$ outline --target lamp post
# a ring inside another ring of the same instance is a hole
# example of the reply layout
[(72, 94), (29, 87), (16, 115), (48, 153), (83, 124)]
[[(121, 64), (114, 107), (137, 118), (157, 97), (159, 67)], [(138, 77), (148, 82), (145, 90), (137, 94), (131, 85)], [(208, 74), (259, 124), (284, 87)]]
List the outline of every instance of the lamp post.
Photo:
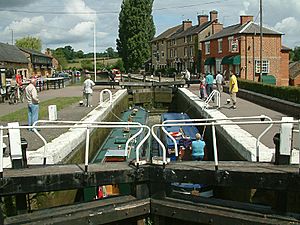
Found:
[(263, 17), (262, 19), (263, 14), (262, 9), (262, 0), (260, 0), (260, 71), (259, 82), (262, 82), (262, 63), (263, 65), (262, 61), (263, 55), (262, 57), (263, 53), (263, 42), (262, 44), (263, 40), (263, 32), (262, 25)]
[(94, 28), (94, 78), (96, 82), (96, 24), (97, 23), (93, 22)]

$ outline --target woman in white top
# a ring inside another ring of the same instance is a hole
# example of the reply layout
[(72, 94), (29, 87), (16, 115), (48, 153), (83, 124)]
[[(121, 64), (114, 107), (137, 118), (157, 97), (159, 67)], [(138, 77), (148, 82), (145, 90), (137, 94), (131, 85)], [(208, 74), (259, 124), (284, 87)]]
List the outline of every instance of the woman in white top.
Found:
[(86, 79), (83, 84), (83, 94), (84, 98), (86, 101), (86, 107), (92, 107), (91, 103), (92, 101), (92, 97), (93, 89), (92, 89), (95, 85), (95, 83), (90, 79), (91, 77), (90, 75), (86, 75)]

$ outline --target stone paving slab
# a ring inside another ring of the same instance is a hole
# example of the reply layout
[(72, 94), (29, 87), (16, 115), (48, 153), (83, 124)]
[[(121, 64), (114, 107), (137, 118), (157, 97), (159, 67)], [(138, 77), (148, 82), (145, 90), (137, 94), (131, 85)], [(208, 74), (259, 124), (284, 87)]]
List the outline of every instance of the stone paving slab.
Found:
[[(231, 109), (230, 104), (228, 105), (226, 100), (231, 98), (229, 94), (223, 92), (221, 95), (221, 107), (220, 112), (221, 112), (228, 117), (251, 116), (255, 116), (264, 115), (268, 116), (273, 120), (278, 120), (287, 115), (269, 109), (240, 98), (237, 98), (237, 109)], [(276, 148), (273, 142), (273, 138), (276, 132), (279, 132), (280, 125), (274, 125), (267, 134), (262, 137), (261, 142), (270, 148)], [(263, 131), (268, 125), (238, 125), (243, 129), (247, 131), (255, 137), (257, 138)], [(189, 89), (190, 91), (199, 96), (199, 85), (192, 85)]]

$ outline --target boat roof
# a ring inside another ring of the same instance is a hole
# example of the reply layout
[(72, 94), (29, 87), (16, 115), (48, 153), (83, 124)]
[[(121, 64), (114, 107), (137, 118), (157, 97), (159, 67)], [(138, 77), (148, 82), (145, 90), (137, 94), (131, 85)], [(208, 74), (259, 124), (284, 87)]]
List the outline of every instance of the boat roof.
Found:
[[(199, 132), (198, 129), (194, 126), (173, 126), (167, 127), (169, 126), (165, 127), (165, 128), (167, 132), (180, 132), (180, 129), (184, 132), (185, 136), (190, 138), (192, 141), (195, 140), (195, 134)], [(162, 114), (162, 121), (171, 120), (183, 120), (190, 119), (190, 117), (185, 113), (166, 113)], [(175, 147), (173, 142), (168, 136), (166, 142), (168, 148), (173, 148)], [(176, 141), (178, 145), (181, 138), (177, 138)], [(187, 122), (185, 123), (190, 123), (188, 122)]]
[[(125, 131), (126, 126), (125, 124), (124, 128), (117, 128), (113, 129), (107, 138), (104, 143), (99, 149), (98, 153), (93, 162), (102, 162), (105, 157), (124, 157), (125, 155), (125, 146), (128, 139), (132, 136), (138, 132), (139, 128), (130, 128), (129, 131)], [(144, 109), (141, 107), (135, 107), (135, 109), (138, 109), (134, 116), (132, 113), (133, 109), (130, 109), (126, 111), (121, 115), (121, 119), (123, 122), (127, 122), (129, 117), (133, 118), (132, 119), (132, 122), (138, 122), (142, 124), (145, 124), (148, 118), (148, 112)], [(134, 159), (135, 157), (135, 145), (134, 145), (129, 155), (128, 156), (129, 159)], [(140, 134), (137, 138), (137, 144), (141, 141), (144, 136)]]

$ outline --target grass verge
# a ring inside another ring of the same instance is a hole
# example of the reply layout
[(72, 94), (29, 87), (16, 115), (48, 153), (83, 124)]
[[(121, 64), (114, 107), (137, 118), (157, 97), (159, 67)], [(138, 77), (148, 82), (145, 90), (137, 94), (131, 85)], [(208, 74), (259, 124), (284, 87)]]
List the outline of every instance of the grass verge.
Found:
[[(56, 105), (57, 107), (57, 111), (59, 111), (73, 104), (82, 100), (82, 97), (58, 97), (60, 98), (56, 98), (45, 101), (40, 103), (39, 114), (39, 118), (46, 118), (48, 115), (48, 106), (51, 105)], [(20, 121), (27, 121), (27, 107), (26, 107), (17, 111), (0, 117), (0, 121), (3, 122)]]

